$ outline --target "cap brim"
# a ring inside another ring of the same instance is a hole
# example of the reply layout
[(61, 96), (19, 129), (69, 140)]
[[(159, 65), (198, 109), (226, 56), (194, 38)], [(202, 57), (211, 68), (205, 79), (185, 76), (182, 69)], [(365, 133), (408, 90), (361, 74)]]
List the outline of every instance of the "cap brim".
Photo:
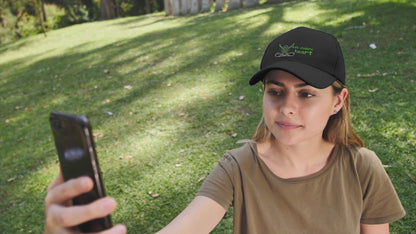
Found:
[(283, 70), (292, 74), (302, 80), (306, 83), (314, 87), (319, 89), (323, 89), (331, 85), (334, 81), (338, 80), (336, 78), (329, 74), (311, 66), (295, 62), (289, 61), (278, 61), (271, 65), (262, 69), (258, 72), (253, 75), (249, 82), (250, 85), (253, 85), (260, 81), (264, 79), (264, 77), (269, 71), (274, 70)]

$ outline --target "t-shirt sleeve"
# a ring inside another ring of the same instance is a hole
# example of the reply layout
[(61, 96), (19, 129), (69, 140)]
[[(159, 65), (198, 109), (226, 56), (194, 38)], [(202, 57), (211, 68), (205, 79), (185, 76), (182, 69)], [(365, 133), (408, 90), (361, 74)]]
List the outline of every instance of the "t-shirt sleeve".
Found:
[(204, 182), (198, 192), (196, 196), (204, 196), (212, 199), (222, 206), (226, 211), (232, 205), (233, 199), (234, 188), (233, 181), (233, 172), (236, 168), (236, 164), (234, 159), (230, 155), (226, 154), (223, 158), (219, 160), (218, 164), (209, 175)]
[(399, 219), (405, 215), (405, 211), (401, 203), (392, 183), (381, 162), (374, 152), (363, 148), (359, 151), (360, 155), (358, 163), (358, 172), (360, 175), (361, 184), (363, 196), (363, 209), (361, 219), (361, 223), (366, 224), (377, 224), (390, 223)]

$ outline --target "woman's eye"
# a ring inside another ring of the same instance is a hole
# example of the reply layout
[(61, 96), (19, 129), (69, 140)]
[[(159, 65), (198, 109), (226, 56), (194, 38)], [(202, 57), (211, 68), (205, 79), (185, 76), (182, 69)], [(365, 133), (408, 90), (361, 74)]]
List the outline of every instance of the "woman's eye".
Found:
[(274, 96), (281, 96), (282, 94), (282, 92), (274, 90), (269, 90), (268, 93), (269, 95)]
[(301, 97), (308, 98), (310, 98), (314, 96), (312, 93), (308, 92), (302, 92), (300, 93)]

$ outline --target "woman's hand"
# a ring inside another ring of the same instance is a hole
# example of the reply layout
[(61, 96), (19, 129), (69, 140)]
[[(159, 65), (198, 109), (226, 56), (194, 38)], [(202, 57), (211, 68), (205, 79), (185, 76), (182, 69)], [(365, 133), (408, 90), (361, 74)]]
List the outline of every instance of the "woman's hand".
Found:
[[(112, 198), (107, 197), (99, 199), (87, 205), (76, 206), (72, 206), (71, 202), (72, 198), (89, 191), (93, 188), (93, 181), (88, 177), (82, 177), (64, 182), (61, 172), (58, 176), (48, 187), (48, 193), (45, 199), (45, 234), (54, 233), (80, 233), (75, 227), (80, 224), (90, 220), (107, 216), (116, 209), (116, 201)], [(109, 233), (126, 233), (126, 228), (122, 225), (117, 225), (100, 233), (102, 234)]]

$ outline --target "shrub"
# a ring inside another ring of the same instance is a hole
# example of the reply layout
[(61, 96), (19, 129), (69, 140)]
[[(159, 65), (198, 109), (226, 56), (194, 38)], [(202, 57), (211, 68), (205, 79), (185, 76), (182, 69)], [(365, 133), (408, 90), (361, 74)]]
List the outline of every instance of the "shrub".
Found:
[(45, 9), (47, 18), (46, 25), (49, 31), (50, 30), (59, 28), (60, 23), (62, 20), (62, 18), (65, 14), (65, 10), (62, 8), (56, 5), (52, 4), (45, 4)]

